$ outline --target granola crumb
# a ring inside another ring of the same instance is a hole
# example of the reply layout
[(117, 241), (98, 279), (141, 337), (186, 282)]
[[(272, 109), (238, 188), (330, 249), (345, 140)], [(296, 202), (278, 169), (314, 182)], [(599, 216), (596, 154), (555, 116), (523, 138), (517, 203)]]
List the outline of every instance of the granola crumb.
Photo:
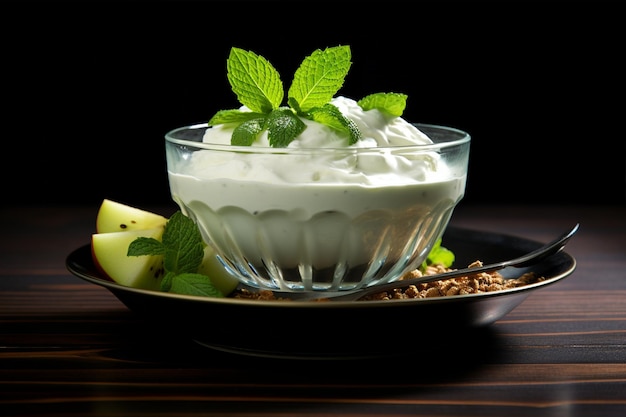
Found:
[(258, 292), (253, 292), (247, 289), (243, 288), (244, 289), (236, 289), (230, 297), (232, 298), (243, 299), (257, 300), (264, 301), (278, 301), (276, 300), (285, 301), (291, 301), (290, 299), (277, 297), (275, 295), (271, 290), (261, 290)]
[[(538, 276), (533, 272), (527, 272), (516, 278), (506, 280), (498, 271), (488, 273), (486, 272), (471, 274), (466, 276), (408, 286), (404, 289), (396, 289), (375, 294), (364, 297), (360, 300), (381, 300), (427, 298), (492, 292), (515, 288), (543, 281), (544, 277)], [(417, 270), (412, 271), (401, 278), (401, 280), (446, 272), (455, 270), (441, 265), (434, 265), (426, 268), (424, 272)], [(469, 267), (479, 267), (483, 265), (481, 261), (474, 261)]]

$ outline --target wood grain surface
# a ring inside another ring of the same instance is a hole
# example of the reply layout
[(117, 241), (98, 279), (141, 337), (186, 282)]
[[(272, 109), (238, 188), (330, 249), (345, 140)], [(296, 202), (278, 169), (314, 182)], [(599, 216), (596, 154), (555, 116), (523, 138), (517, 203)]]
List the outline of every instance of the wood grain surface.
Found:
[[(485, 206), (461, 204), (453, 215), (452, 224), (473, 229), (504, 233), (546, 242), (578, 222), (581, 228), (565, 249), (578, 261), (576, 271), (565, 280), (532, 293), (525, 301), (499, 321), (450, 345), (427, 350), (428, 335), (420, 333), (420, 324), (393, 326), (374, 322), (382, 334), (406, 339), (407, 355), (400, 358), (350, 361), (309, 361), (269, 359), (228, 354), (202, 347), (177, 332), (136, 316), (106, 289), (84, 281), (67, 272), (64, 259), (73, 250), (87, 243), (94, 229), (97, 207), (2, 207), (0, 217), (0, 411), (2, 417), (23, 416), (323, 416), (621, 416), (626, 415), (626, 208), (622, 206)], [(147, 208), (169, 216), (173, 206)], [(267, 337), (280, 330), (269, 326)]]

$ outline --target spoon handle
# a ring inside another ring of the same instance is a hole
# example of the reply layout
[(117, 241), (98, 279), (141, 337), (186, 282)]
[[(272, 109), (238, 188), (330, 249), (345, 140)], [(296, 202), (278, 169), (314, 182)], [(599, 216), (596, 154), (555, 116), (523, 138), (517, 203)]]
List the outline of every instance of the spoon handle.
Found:
[(513, 259), (481, 266), (459, 269), (439, 274), (429, 275), (386, 283), (360, 289), (319, 294), (307, 294), (306, 298), (311, 299), (316, 298), (331, 299), (334, 301), (350, 301), (358, 299), (368, 295), (398, 288), (402, 288), (417, 284), (460, 277), (479, 273), (496, 271), (508, 267), (522, 267), (535, 264), (540, 260), (544, 259), (561, 251), (567, 242), (578, 230), (580, 224), (576, 224), (572, 229), (550, 242), (528, 253)]

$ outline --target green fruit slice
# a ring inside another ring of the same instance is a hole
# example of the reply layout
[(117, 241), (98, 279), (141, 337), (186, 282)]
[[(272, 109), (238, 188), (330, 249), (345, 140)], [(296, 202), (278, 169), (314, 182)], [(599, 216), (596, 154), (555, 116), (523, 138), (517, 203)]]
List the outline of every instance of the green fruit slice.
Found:
[[(158, 214), (106, 199), (102, 203), (98, 212), (96, 224), (96, 233), (92, 235), (92, 255), (95, 265), (104, 276), (121, 285), (135, 288), (161, 291), (160, 287), (163, 276), (163, 256), (127, 256), (129, 244), (139, 237), (151, 237), (161, 241), (167, 218)], [(214, 250), (209, 246), (205, 246), (204, 257), (197, 272), (207, 276), (211, 279), (212, 284), (226, 296), (232, 292), (239, 284), (239, 280), (227, 270), (219, 260)]]
[(217, 289), (221, 291), (224, 296), (228, 296), (239, 285), (239, 280), (227, 270), (218, 258), (216, 253), (211, 246), (206, 246), (204, 250), (204, 256), (201, 264), (197, 272), (207, 276), (210, 278), (211, 282)]
[(151, 237), (160, 241), (165, 227), (157, 227), (157, 228), (93, 234), (91, 241), (92, 254), (96, 267), (107, 277), (118, 284), (139, 289), (160, 290), (160, 286), (163, 276), (163, 256), (127, 256), (128, 247), (132, 241), (139, 237)]
[(104, 199), (98, 211), (96, 222), (96, 233), (107, 233), (146, 229), (152, 229), (164, 226), (167, 220), (164, 216), (151, 212), (110, 200)]

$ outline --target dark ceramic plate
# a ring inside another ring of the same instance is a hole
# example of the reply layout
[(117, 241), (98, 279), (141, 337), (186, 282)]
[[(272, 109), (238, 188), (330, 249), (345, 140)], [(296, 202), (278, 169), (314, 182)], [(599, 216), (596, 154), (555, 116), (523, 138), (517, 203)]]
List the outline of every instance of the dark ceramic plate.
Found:
[[(545, 277), (545, 281), (513, 289), (487, 293), (433, 298), (386, 301), (306, 302), (262, 301), (188, 296), (130, 288), (119, 285), (103, 278), (94, 265), (89, 244), (70, 253), (66, 261), (67, 269), (78, 277), (108, 289), (131, 310), (140, 314), (148, 320), (171, 320), (179, 327), (186, 322), (183, 332), (200, 344), (214, 349), (242, 354), (271, 357), (307, 359), (343, 359), (393, 355), (409, 348), (411, 344), (436, 340), (442, 333), (441, 328), (445, 327), (447, 332), (470, 333), (493, 323), (505, 316), (534, 291), (555, 283), (568, 276), (575, 270), (576, 260), (563, 250), (534, 266), (516, 271), (516, 276), (531, 270)], [(444, 245), (455, 252), (455, 266), (464, 267), (476, 260), (491, 263), (513, 258), (537, 248), (543, 243), (518, 237), (449, 226), (443, 238)]]

